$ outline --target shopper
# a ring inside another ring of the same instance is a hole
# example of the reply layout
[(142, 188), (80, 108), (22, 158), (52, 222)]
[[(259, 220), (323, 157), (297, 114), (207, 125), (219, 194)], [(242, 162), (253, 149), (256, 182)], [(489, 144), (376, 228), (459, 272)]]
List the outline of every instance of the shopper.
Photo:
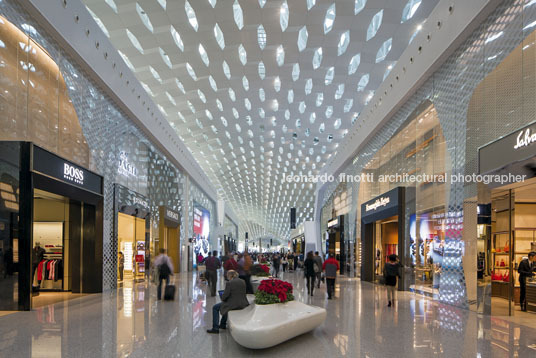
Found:
[[(40, 246), (40, 242), (36, 242), (35, 246), (32, 251), (32, 281), (40, 262), (44, 259), (44, 256), (46, 251)], [(38, 280), (38, 284), (40, 287), (41, 281), (42, 280)]]
[(206, 275), (210, 289), (211, 298), (212, 297), (216, 296), (217, 280), (218, 275), (217, 270), (221, 268), (221, 263), (217, 256), (217, 252), (215, 249), (210, 256), (210, 254), (205, 260), (206, 270)]
[(155, 258), (154, 262), (154, 266), (158, 269), (158, 276), (157, 299), (161, 301), (162, 285), (162, 281), (166, 280), (166, 285), (169, 285), (170, 279), (170, 275), (172, 275), (174, 271), (173, 265), (171, 259), (166, 254), (166, 250), (162, 248), (159, 251), (159, 255)]
[(118, 263), (119, 277), (119, 281), (123, 281), (124, 275), (124, 263), (125, 259), (124, 258), (124, 254), (120, 251), (119, 250), (118, 257)]
[(226, 281), (227, 279), (227, 272), (231, 270), (238, 271), (238, 264), (234, 258), (234, 256), (235, 255), (231, 254), (228, 259), (223, 265), (224, 269), (224, 276)]
[(518, 267), (519, 278), (520, 288), (520, 305), (522, 311), (527, 311), (526, 290), (526, 279), (532, 277), (536, 268), (536, 252), (533, 251), (528, 254), (528, 258), (522, 260)]
[(253, 289), (251, 283), (251, 276), (250, 272), (251, 264), (251, 258), (247, 252), (243, 254), (240, 254), (240, 259), (238, 260), (239, 274), (239, 278), (243, 279), (245, 281), (246, 285), (246, 292), (249, 294), (254, 294)]
[(383, 273), (387, 290), (388, 304), (388, 308), (395, 304), (396, 289), (397, 283), (397, 278), (400, 277), (400, 269), (401, 265), (398, 261), (398, 255), (392, 254), (388, 256), (388, 261), (384, 267)]
[(316, 274), (317, 286), (319, 289), (322, 275), (322, 270), (323, 264), (322, 259), (319, 255), (319, 253), (317, 250), (315, 253), (314, 259), (313, 257), (315, 263), (314, 268)]
[(297, 270), (299, 257), (297, 254), (294, 254), (293, 261), (294, 261), (293, 264), (293, 270), (295, 271)]
[(276, 253), (275, 253), (272, 258), (273, 269), (274, 271), (274, 276), (277, 278), (279, 274), (280, 266), (280, 258), (278, 254)]
[(288, 262), (287, 255), (283, 255), (281, 261), (283, 272), (287, 272), (286, 271), (288, 265)]
[(306, 259), (304, 263), (304, 271), (305, 277), (307, 281), (307, 286), (308, 294), (312, 295), (313, 297), (314, 286), (316, 274), (314, 267), (315, 263), (312, 250), (306, 254), (307, 255)]
[[(218, 334), (220, 329), (226, 329), (227, 318), (229, 310), (241, 310), (249, 305), (246, 294), (246, 285), (244, 281), (238, 277), (238, 273), (231, 269), (227, 274), (228, 281), (221, 297), (222, 302), (218, 303), (213, 306), (213, 322), (212, 329), (206, 331), (209, 333)], [(220, 313), (222, 317), (220, 322)]]
[(337, 274), (340, 268), (339, 262), (335, 259), (333, 254), (329, 254), (329, 258), (323, 262), (322, 270), (325, 271), (326, 283), (327, 289), (328, 299), (333, 299), (335, 292), (335, 282)]

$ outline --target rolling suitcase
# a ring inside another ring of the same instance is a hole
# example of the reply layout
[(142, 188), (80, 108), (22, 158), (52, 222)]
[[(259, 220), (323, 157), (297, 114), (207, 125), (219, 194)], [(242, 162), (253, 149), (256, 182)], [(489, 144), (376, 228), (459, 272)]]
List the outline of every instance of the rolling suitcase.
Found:
[(174, 300), (175, 292), (176, 289), (174, 285), (166, 285), (164, 293), (164, 300)]

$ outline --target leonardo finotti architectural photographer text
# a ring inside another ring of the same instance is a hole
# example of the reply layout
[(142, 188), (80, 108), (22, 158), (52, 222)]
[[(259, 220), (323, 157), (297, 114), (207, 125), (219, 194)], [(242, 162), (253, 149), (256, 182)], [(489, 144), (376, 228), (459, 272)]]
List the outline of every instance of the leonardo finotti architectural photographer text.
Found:
[(499, 175), (487, 174), (471, 174), (467, 175), (459, 174), (454, 174), (448, 175), (447, 173), (439, 174), (411, 174), (405, 173), (401, 174), (379, 175), (377, 177), (372, 173), (363, 173), (359, 175), (349, 175), (341, 172), (338, 176), (324, 174), (315, 176), (311, 175), (284, 175), (284, 181), (290, 183), (327, 183), (336, 181), (341, 182), (357, 183), (362, 182), (409, 183), (478, 183), (489, 184), (494, 183), (503, 184), (525, 182), (526, 175), (503, 174)]

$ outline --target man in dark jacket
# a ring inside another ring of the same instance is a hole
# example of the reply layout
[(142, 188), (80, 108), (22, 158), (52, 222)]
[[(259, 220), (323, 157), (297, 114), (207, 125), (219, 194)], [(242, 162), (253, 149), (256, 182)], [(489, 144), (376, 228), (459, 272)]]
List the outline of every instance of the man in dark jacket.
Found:
[[(237, 271), (231, 270), (227, 272), (228, 281), (226, 285), (225, 290), (221, 298), (223, 301), (213, 306), (213, 325), (212, 329), (206, 331), (209, 333), (219, 333), (219, 329), (226, 329), (228, 313), (231, 310), (241, 310), (249, 305), (246, 294), (246, 286), (245, 281), (239, 278)], [(219, 317), (221, 313), (222, 317), (221, 322)]]
[(317, 250), (313, 259), (316, 266), (315, 265), (315, 269), (317, 284), (317, 288), (320, 288), (320, 285), (322, 274), (323, 261)]
[(331, 252), (328, 259), (323, 263), (322, 269), (325, 271), (328, 299), (332, 299), (334, 295), (335, 286), (335, 282), (337, 274), (340, 268), (339, 263), (334, 257), (334, 256)]
[(211, 295), (213, 298), (216, 294), (217, 280), (217, 270), (222, 267), (220, 261), (217, 257), (217, 251), (213, 251), (212, 256), (209, 255), (205, 260), (206, 270), (206, 277), (208, 281), (210, 288)]
[(532, 272), (536, 269), (534, 262), (536, 262), (536, 252), (530, 252), (528, 255), (528, 259), (523, 259), (520, 263), (518, 268), (520, 287), (520, 305), (522, 311), (527, 311), (526, 290), (526, 279), (531, 277), (535, 274)]

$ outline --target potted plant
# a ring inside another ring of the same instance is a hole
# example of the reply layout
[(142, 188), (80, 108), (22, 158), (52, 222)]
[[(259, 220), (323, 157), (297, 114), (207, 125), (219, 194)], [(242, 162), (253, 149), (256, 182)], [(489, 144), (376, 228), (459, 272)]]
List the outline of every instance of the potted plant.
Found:
[(253, 276), (266, 277), (270, 276), (270, 270), (268, 266), (261, 264), (254, 264), (251, 269), (251, 273)]
[(287, 282), (277, 279), (266, 279), (261, 282), (255, 294), (255, 304), (260, 305), (264, 305), (280, 303), (285, 303), (294, 300), (293, 291), (293, 285)]

